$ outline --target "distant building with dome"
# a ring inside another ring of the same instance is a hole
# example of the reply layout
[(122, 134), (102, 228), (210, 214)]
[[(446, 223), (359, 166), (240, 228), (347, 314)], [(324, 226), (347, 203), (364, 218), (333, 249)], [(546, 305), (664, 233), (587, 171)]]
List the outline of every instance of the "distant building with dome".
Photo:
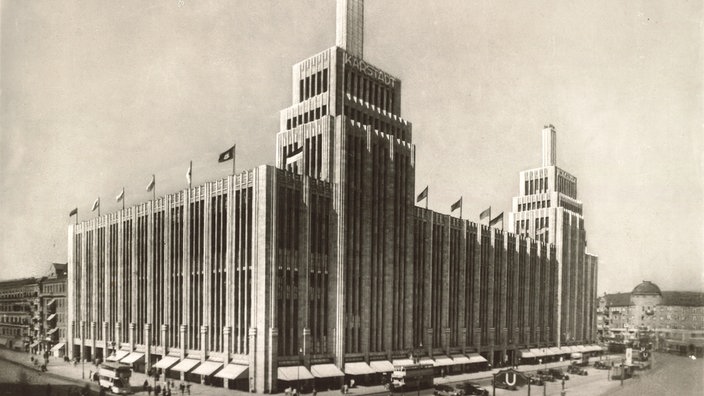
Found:
[(629, 341), (641, 337), (646, 334), (651, 337), (657, 349), (685, 353), (704, 354), (704, 292), (674, 291), (663, 291), (652, 281), (643, 281), (629, 293), (605, 294), (597, 300), (597, 333), (602, 341), (613, 340)]

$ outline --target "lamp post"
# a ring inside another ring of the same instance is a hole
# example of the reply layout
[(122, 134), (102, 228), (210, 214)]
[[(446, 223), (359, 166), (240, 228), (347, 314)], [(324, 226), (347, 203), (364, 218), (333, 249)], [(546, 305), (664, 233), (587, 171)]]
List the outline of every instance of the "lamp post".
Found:
[(303, 349), (301, 348), (299, 348), (299, 357), (298, 361), (299, 365), (297, 367), (297, 381), (296, 385), (297, 393), (300, 394), (300, 367), (302, 363)]
[[(420, 358), (422, 351), (423, 346), (422, 341), (419, 344), (418, 352), (415, 355), (417, 356), (418, 362), (419, 364), (420, 362)], [(417, 396), (419, 396), (420, 386), (418, 386), (417, 389)]]

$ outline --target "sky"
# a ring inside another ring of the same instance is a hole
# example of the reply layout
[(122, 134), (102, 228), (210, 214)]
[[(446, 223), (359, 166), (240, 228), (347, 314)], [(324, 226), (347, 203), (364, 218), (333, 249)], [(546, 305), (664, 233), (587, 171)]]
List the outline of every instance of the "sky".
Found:
[[(464, 217), (477, 221), (481, 211), (490, 205), (494, 214), (510, 211), (511, 198), (518, 194), (518, 172), (541, 165), (540, 130), (549, 122), (557, 128), (557, 165), (578, 177), (578, 198), (583, 201), (589, 251), (599, 256), (598, 293), (628, 291), (646, 279), (663, 289), (704, 291), (704, 224), (703, 7), (701, 1), (499, 1), (479, 0), (416, 1), (386, 0), (365, 2), (364, 59), (402, 80), (402, 116), (413, 124), (417, 193), (429, 185), (430, 208), (443, 213), (462, 195)], [(0, 279), (46, 275), (51, 262), (67, 262), (68, 212), (77, 206), (80, 221), (97, 216), (90, 206), (100, 196), (102, 214), (122, 208), (114, 199), (124, 186), (127, 206), (152, 198), (145, 188), (154, 173), (158, 196), (186, 188), (186, 169), (193, 160), (193, 185), (229, 175), (231, 164), (217, 164), (217, 155), (237, 142), (237, 170), (273, 163), (279, 111), (291, 104), (291, 65), (335, 44), (335, 1), (208, 1), (2, 1), (0, 11), (0, 217)]]

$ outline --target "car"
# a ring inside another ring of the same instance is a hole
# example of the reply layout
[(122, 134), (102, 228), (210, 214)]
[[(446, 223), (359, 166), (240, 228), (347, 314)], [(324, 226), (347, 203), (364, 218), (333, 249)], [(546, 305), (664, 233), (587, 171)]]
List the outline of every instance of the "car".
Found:
[(555, 381), (555, 377), (551, 374), (550, 374), (549, 370), (542, 370), (542, 369), (537, 371), (537, 375), (545, 382), (553, 382)]
[(469, 395), (488, 396), (490, 392), (486, 389), (475, 383), (470, 382), (466, 382), (461, 385), (461, 386), (465, 393), (465, 395)]
[(461, 389), (447, 384), (434, 384), (434, 390), (433, 394), (436, 396), (463, 396), (465, 392)]
[(582, 375), (588, 375), (587, 371), (576, 365), (572, 364), (567, 368), (567, 372), (571, 374)]
[(531, 385), (543, 386), (545, 381), (540, 375), (534, 375), (536, 376), (531, 376), (529, 377), (529, 381)]
[(556, 368), (551, 368), (547, 371), (556, 379), (560, 379), (569, 380), (569, 375), (563, 373), (562, 369)]
[(601, 361), (596, 361), (594, 364), (594, 368), (597, 369), (603, 369), (601, 370), (609, 369), (610, 367), (610, 365), (605, 362)]

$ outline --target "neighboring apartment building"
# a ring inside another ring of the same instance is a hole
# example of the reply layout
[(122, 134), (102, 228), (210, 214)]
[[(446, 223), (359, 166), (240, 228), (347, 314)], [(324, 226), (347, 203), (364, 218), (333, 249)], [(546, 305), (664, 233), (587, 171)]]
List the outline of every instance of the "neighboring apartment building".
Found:
[(704, 292), (662, 291), (657, 285), (649, 281), (644, 281), (628, 293), (606, 294), (599, 298), (598, 322), (600, 323), (599, 331), (604, 340), (622, 340), (627, 342), (647, 335), (658, 349), (701, 355), (704, 351)]
[(39, 323), (41, 316), (39, 304), (39, 285), (35, 277), (15, 280), (0, 281), (0, 347), (23, 351), (27, 350), (28, 346), (32, 343), (40, 326)]

